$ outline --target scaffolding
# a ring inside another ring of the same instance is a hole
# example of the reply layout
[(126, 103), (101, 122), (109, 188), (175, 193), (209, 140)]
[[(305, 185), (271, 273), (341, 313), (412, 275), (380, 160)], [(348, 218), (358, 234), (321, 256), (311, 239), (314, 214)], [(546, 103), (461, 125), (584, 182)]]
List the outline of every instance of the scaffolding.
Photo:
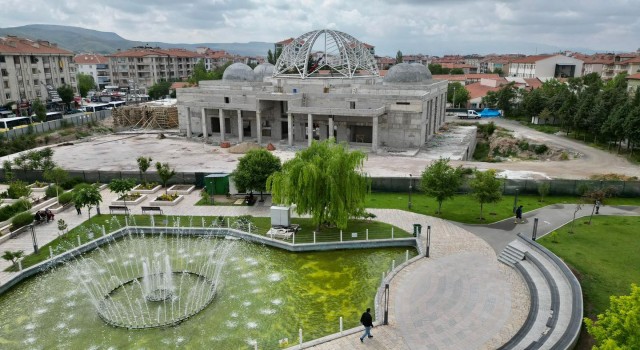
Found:
[(149, 129), (174, 129), (178, 128), (178, 112), (177, 107), (173, 106), (169, 107), (141, 105), (139, 106), (129, 106), (117, 108), (112, 110), (114, 126)]

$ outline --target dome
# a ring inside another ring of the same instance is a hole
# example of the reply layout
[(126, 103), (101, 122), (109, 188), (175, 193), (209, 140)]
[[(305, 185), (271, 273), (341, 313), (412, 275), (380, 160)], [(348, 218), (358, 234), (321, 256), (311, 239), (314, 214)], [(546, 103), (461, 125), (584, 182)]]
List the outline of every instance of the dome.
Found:
[(243, 63), (234, 63), (226, 68), (223, 74), (222, 80), (227, 81), (254, 81), (254, 73), (252, 69), (247, 65)]
[(359, 41), (350, 35), (343, 32), (327, 29), (323, 29), (309, 32), (293, 40), (284, 47), (275, 65), (274, 77), (291, 77), (304, 79), (311, 78), (324, 78), (329, 76), (321, 73), (320, 71), (330, 71), (331, 77), (350, 78), (380, 76), (371, 49), (372, 47)]
[(265, 77), (271, 77), (273, 74), (275, 67), (273, 64), (266, 62), (260, 64), (254, 68), (254, 70), (255, 80), (258, 81), (262, 82), (263, 81)]
[(384, 83), (420, 83), (428, 81), (432, 79), (432, 74), (426, 66), (416, 63), (408, 64), (410, 63), (400, 63), (391, 67), (383, 79)]

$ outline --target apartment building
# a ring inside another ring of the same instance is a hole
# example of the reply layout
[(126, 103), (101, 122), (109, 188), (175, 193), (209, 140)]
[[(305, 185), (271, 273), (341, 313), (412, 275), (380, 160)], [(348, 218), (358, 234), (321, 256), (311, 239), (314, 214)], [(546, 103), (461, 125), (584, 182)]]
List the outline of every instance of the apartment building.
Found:
[(55, 43), (39, 40), (35, 41), (14, 36), (0, 37), (0, 104), (5, 104), (11, 101), (31, 101), (37, 99), (46, 100), (50, 98), (48, 91), (53, 91), (63, 85), (70, 85), (77, 92), (76, 76), (77, 71), (72, 52), (59, 48)]
[(112, 55), (108, 55), (111, 84), (121, 87), (127, 87), (134, 88), (140, 92), (145, 92), (153, 85), (161, 81), (182, 80), (186, 80), (192, 72), (194, 67), (204, 56), (195, 52), (182, 49), (165, 49), (146, 47), (135, 47), (125, 51), (120, 51)]
[(512, 77), (531, 78), (559, 78), (578, 77), (582, 76), (583, 65), (583, 61), (578, 59), (561, 55), (535, 55), (512, 60), (509, 65), (508, 76)]
[(79, 73), (87, 74), (93, 77), (94, 81), (97, 85), (98, 89), (102, 90), (107, 86), (111, 84), (110, 72), (109, 69), (108, 58), (104, 56), (91, 53), (83, 53), (75, 56), (74, 61), (77, 67)]

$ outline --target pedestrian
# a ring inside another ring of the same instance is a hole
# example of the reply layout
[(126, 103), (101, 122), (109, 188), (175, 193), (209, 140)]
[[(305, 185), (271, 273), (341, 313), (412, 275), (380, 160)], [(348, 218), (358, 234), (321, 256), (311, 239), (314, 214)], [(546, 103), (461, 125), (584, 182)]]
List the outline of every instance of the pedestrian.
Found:
[(79, 203), (77, 203), (75, 204), (75, 208), (76, 210), (78, 215), (81, 215), (81, 207)]
[(596, 200), (595, 205), (595, 214), (599, 214), (599, 211), (601, 203), (599, 200)]
[(519, 220), (520, 222), (521, 223), (525, 222), (522, 219), (522, 210), (523, 206), (521, 205), (516, 209), (515, 214), (515, 223), (517, 224)]
[(373, 335), (371, 335), (371, 328), (373, 328), (372, 317), (370, 313), (370, 308), (367, 308), (365, 312), (362, 315), (360, 320), (361, 324), (365, 327), (365, 331), (363, 335), (360, 338), (360, 339), (362, 343), (366, 335), (369, 338), (373, 338)]

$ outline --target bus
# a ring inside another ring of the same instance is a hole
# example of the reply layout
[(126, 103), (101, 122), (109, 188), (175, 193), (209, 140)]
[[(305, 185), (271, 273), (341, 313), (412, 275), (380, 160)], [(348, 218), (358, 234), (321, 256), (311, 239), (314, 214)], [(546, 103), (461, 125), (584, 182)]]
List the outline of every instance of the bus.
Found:
[(63, 113), (61, 112), (47, 112), (45, 121), (50, 121), (63, 119)]
[(0, 118), (9, 118), (16, 117), (16, 115), (11, 111), (1, 110), (0, 113)]
[(126, 101), (112, 101), (108, 103), (108, 104), (110, 108), (116, 108), (121, 107), (126, 105)]
[(83, 107), (86, 112), (95, 112), (105, 110), (109, 108), (110, 106), (109, 104), (105, 103), (92, 103), (88, 104), (83, 106)]
[(25, 127), (32, 123), (32, 121), (31, 117), (12, 117), (8, 118), (0, 118), (0, 131), (7, 131), (12, 129), (17, 128)]

